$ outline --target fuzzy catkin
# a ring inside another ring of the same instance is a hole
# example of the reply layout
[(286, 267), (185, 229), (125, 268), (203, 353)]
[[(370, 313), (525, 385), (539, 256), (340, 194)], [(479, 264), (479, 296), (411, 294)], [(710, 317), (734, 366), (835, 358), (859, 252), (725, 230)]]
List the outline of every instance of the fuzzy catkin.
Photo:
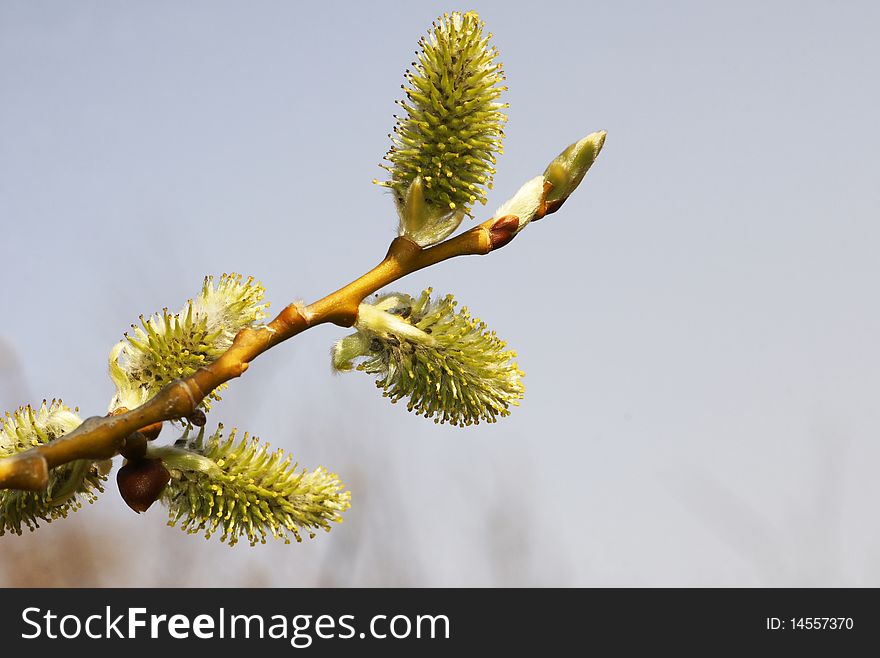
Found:
[[(110, 411), (123, 407), (131, 409), (141, 405), (174, 379), (189, 376), (200, 368), (213, 362), (230, 347), (237, 332), (266, 317), (267, 303), (263, 302), (265, 292), (262, 286), (251, 277), (245, 279), (239, 274), (223, 274), (216, 283), (213, 277), (206, 277), (200, 294), (194, 300), (189, 300), (179, 313), (173, 314), (166, 309), (148, 318), (140, 317), (141, 326), (132, 325), (132, 331), (111, 350), (109, 369), (117, 390), (110, 406)], [(210, 400), (220, 400), (219, 390), (226, 388), (225, 384), (210, 392), (200, 405), (210, 410)]]
[(378, 183), (391, 189), (399, 206), (403, 204), (407, 189), (417, 176), (424, 181), (426, 203), (445, 212), (461, 208), (469, 214), (473, 202), (486, 203), (485, 189), (491, 189), (497, 155), (502, 152), (503, 125), (507, 117), (500, 111), (508, 105), (496, 101), (506, 88), (500, 85), (504, 78), (502, 65), (496, 61), (497, 49), (487, 43), (491, 35), (483, 33), (484, 24), (473, 11), (463, 14), (456, 12), (441, 16), (419, 43), (421, 50), (417, 59), (406, 73), (405, 100), (397, 102), (406, 115), (396, 117), (392, 146), (385, 157), (389, 164), (381, 166), (391, 174), (390, 180)]
[(334, 367), (338, 370), (351, 370), (354, 360), (361, 359), (356, 369), (377, 376), (376, 384), (393, 403), (406, 397), (408, 410), (432, 418), (437, 422), (462, 426), (494, 421), (509, 414), (510, 405), (518, 405), (524, 393), (523, 374), (514, 360), (516, 355), (484, 322), (472, 317), (466, 307), (456, 311), (457, 303), (451, 295), (435, 299), (431, 297), (431, 289), (426, 289), (416, 300), (408, 295), (394, 294), (381, 297), (374, 303), (382, 312), (364, 313), (363, 303), (357, 332), (339, 341), (334, 349)]
[(163, 495), (163, 500), (170, 510), (169, 526), (178, 524), (189, 533), (203, 532), (207, 538), (219, 531), (222, 541), (234, 545), (243, 537), (252, 545), (265, 542), (268, 536), (282, 539), (287, 543), (291, 534), (299, 543), (302, 530), (313, 538), (317, 529), (330, 530), (330, 522), (342, 522), (341, 513), (350, 507), (350, 496), (337, 476), (320, 467), (311, 471), (302, 469), (280, 450), (270, 451), (267, 445), (245, 434), (239, 442), (234, 429), (224, 439), (221, 424), (215, 433), (206, 439), (204, 428), (191, 438), (188, 432), (176, 445), (176, 449), (162, 454), (161, 449), (153, 454), (161, 457), (173, 475)]
[[(78, 460), (50, 469), (48, 487), (43, 491), (0, 490), (0, 536), (8, 532), (20, 535), (25, 528), (32, 531), (38, 528), (40, 521), (51, 522), (81, 508), (84, 502), (92, 503), (104, 489), (103, 485), (106, 477), (95, 463), (85, 460)], [(48, 403), (44, 401), (38, 409), (27, 406), (7, 414), (0, 424), (0, 458), (8, 457), (59, 438), (79, 426), (83, 422), (76, 413), (58, 399)]]

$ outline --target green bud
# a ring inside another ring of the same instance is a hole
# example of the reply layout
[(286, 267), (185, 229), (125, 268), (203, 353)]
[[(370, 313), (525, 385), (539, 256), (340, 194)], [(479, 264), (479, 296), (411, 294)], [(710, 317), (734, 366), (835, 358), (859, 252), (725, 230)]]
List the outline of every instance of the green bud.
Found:
[(560, 155), (549, 164), (543, 175), (553, 186), (547, 195), (546, 200), (548, 204), (556, 203), (557, 207), (569, 197), (581, 182), (602, 149), (606, 136), (606, 131), (599, 131), (591, 134), (566, 148)]
[(385, 157), (389, 165), (380, 165), (391, 174), (390, 180), (376, 183), (392, 189), (406, 235), (410, 238), (406, 198), (415, 179), (420, 177), (426, 209), (421, 210), (416, 226), (435, 225), (428, 235), (418, 234), (423, 241), (454, 230), (464, 213), (469, 214), (473, 202), (486, 203), (485, 188), (491, 188), (496, 155), (502, 152), (503, 124), (506, 120), (501, 110), (508, 105), (496, 102), (505, 87), (499, 85), (504, 78), (501, 64), (496, 62), (497, 49), (488, 45), (489, 35), (482, 34), (484, 25), (475, 12), (454, 13), (441, 16), (433, 25), (427, 36), (420, 40), (421, 51), (411, 69), (406, 72), (405, 100), (397, 102), (407, 114), (397, 117), (391, 148)]
[(352, 370), (354, 359), (362, 359), (356, 369), (377, 376), (377, 385), (392, 402), (408, 397), (407, 408), (441, 423), (465, 426), (509, 415), (509, 405), (518, 405), (523, 395), (522, 373), (513, 360), (516, 356), (483, 322), (471, 318), (466, 308), (455, 311), (456, 303), (451, 295), (432, 301), (429, 288), (417, 299), (401, 294), (384, 295), (374, 302), (361, 304), (355, 333), (337, 342), (333, 352), (333, 365), (338, 370)]
[[(8, 531), (21, 535), (24, 528), (34, 531), (39, 526), (39, 521), (51, 522), (81, 508), (84, 501), (92, 503), (103, 490), (106, 473), (99, 465), (87, 460), (79, 460), (56, 467), (49, 472), (49, 481), (46, 491), (0, 490), (0, 537)], [(11, 414), (7, 413), (0, 426), (0, 459), (14, 455), (34, 447), (48, 443), (68, 433), (80, 425), (82, 421), (76, 413), (60, 401), (44, 402), (36, 411), (29, 406), (21, 408)]]
[[(123, 407), (130, 409), (140, 406), (173, 380), (190, 375), (200, 368), (213, 362), (229, 348), (238, 332), (266, 317), (267, 303), (263, 303), (264, 289), (250, 277), (244, 281), (238, 274), (223, 274), (215, 286), (214, 277), (206, 277), (200, 295), (189, 301), (179, 313), (171, 314), (166, 310), (147, 319), (141, 316), (141, 326), (132, 326), (133, 331), (111, 350), (109, 362), (110, 376), (116, 386), (116, 393), (110, 405), (110, 411)], [(219, 400), (219, 390), (226, 388), (224, 383), (201, 402), (206, 409), (210, 409), (210, 399)]]
[(161, 460), (171, 473), (171, 479), (161, 498), (169, 509), (169, 526), (178, 524), (189, 533), (204, 532), (206, 539), (219, 531), (222, 541), (234, 545), (244, 536), (251, 545), (265, 542), (269, 535), (289, 542), (288, 533), (301, 542), (300, 531), (305, 530), (311, 538), (317, 528), (330, 532), (330, 522), (342, 522), (341, 513), (350, 508), (350, 496), (337, 476), (320, 467), (312, 471), (302, 469), (280, 450), (271, 453), (266, 445), (246, 435), (237, 443), (235, 429), (224, 439), (221, 424), (215, 433), (206, 439), (204, 427), (193, 437), (189, 428), (173, 447), (148, 447), (147, 457)]

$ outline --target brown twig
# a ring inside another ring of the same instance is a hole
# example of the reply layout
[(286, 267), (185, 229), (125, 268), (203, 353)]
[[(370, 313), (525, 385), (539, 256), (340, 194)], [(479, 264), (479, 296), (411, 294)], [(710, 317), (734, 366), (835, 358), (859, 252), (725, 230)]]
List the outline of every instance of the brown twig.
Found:
[(292, 304), (286, 307), (267, 325), (244, 329), (238, 333), (229, 349), (216, 360), (187, 377), (171, 382), (146, 403), (135, 409), (116, 415), (88, 418), (76, 429), (60, 438), (7, 458), (0, 459), (0, 487), (42, 491), (47, 486), (49, 469), (78, 459), (102, 460), (140, 448), (148, 428), (164, 421), (184, 418), (193, 414), (205, 396), (222, 384), (243, 374), (252, 360), (269, 349), (311, 327), (325, 323), (350, 326), (356, 323), (359, 303), (370, 294), (411, 273), (457, 256), (485, 254), (507, 244), (515, 235), (510, 217), (489, 220), (455, 237), (425, 249), (404, 237), (395, 238), (381, 263), (358, 279), (308, 306)]

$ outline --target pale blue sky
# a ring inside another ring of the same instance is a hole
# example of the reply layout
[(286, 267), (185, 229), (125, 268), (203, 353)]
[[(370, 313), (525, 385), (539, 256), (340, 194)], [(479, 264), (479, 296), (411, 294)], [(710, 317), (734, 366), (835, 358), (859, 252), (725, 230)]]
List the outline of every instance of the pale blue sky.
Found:
[(0, 550), (66, 541), (62, 526), (77, 526), (103, 542), (136, 540), (145, 559), (131, 570), (110, 566), (100, 578), (91, 576), (76, 550), (65, 552), (74, 582), (83, 584), (728, 585), (880, 585), (877, 460), (880, 456), (880, 309), (876, 303), (880, 132), (877, 127), (880, 8), (871, 2), (472, 3), (471, 8), (433, 2), (309, 3), (287, 2), (0, 2), (0, 194), (2, 310), (0, 381), (0, 408), (57, 396), (91, 414), (103, 412), (113, 391), (105, 373), (107, 351), (139, 314), (182, 305), (207, 274), (235, 270), (261, 279), (276, 310), (292, 299), (313, 300), (366, 270), (382, 257), (396, 226), (391, 200), (375, 185), (403, 76), (420, 36), (439, 12), (475, 8), (493, 31), (509, 79), (510, 124), (487, 215), (569, 143), (598, 128), (610, 133), (600, 160), (566, 206), (494, 255), (443, 264), (399, 283), (398, 290), (452, 292), (517, 348), (528, 388), (523, 406), (497, 425), (463, 430), (435, 425), (383, 400), (365, 375), (331, 376), (327, 350), (342, 331), (319, 327), (258, 360), (210, 416), (292, 450), (304, 466), (327, 465), (351, 484), (354, 504), (342, 526), (303, 545), (229, 549), (165, 527), (162, 509), (138, 518), (124, 507), (112, 484), (100, 503), (27, 539), (0, 538)]

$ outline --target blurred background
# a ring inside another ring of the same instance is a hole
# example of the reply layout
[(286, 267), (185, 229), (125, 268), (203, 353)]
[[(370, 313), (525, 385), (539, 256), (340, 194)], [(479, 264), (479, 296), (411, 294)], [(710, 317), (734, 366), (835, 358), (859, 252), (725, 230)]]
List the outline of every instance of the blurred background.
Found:
[(621, 2), (325, 3), (285, 2), (63, 2), (0, 0), (0, 409), (59, 397), (86, 416), (104, 413), (113, 390), (105, 369), (108, 351), (140, 314), (182, 306), (209, 273), (240, 272), (262, 280), (276, 311), (294, 299), (314, 300), (365, 271), (382, 257), (397, 228), (391, 198), (375, 185), (401, 85), (419, 38), (438, 14), (456, 9), (479, 10), (501, 53), (510, 87), (506, 146), (483, 219), (570, 143), (597, 129), (609, 130), (604, 152), (566, 206), (490, 257), (450, 261), (400, 282), (397, 290), (452, 292), (518, 350), (527, 388), (523, 406), (498, 424), (461, 429), (435, 425), (383, 400), (367, 375), (331, 375), (328, 349), (345, 331), (331, 326), (309, 331), (254, 362), (209, 414), (209, 423), (240, 427), (292, 452), (304, 467), (326, 465), (350, 486), (353, 504), (342, 525), (301, 545), (227, 546), (170, 528), (159, 504), (140, 517), (123, 505), (112, 480), (99, 502), (30, 535), (0, 537), (0, 584), (25, 586), (880, 586), (880, 478), (880, 312), (878, 278), (880, 5), (870, 2)]

